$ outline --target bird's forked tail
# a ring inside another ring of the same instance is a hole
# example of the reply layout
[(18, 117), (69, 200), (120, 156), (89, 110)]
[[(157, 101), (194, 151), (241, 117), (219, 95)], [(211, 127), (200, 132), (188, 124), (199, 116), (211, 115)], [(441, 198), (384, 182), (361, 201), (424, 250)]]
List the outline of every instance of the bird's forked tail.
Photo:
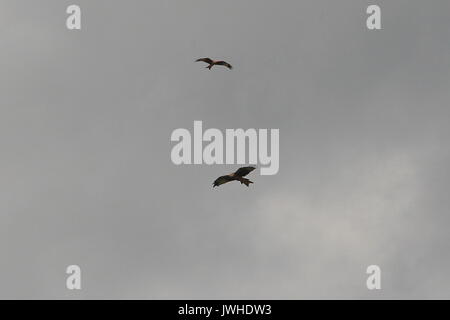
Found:
[(248, 179), (242, 177), (238, 179), (241, 183), (241, 184), (245, 184), (248, 188), (249, 186), (249, 184), (254, 183)]

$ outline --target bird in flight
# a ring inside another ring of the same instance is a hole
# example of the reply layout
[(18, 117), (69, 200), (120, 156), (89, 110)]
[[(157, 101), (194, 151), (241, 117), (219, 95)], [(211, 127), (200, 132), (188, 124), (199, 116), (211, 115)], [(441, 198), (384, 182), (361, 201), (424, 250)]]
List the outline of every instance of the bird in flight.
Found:
[(201, 58), (199, 59), (198, 59), (194, 62), (200, 62), (198, 61), (204, 62), (208, 64), (209, 65), (205, 67), (209, 69), (210, 70), (215, 65), (219, 65), (224, 66), (230, 69), (230, 71), (233, 67), (230, 64), (225, 61), (215, 61), (209, 58)]
[(215, 180), (213, 184), (213, 188), (215, 187), (231, 181), (240, 181), (242, 185), (243, 184), (244, 184), (248, 187), (250, 183), (254, 183), (248, 179), (244, 178), (243, 177), (247, 175), (251, 172), (257, 168), (253, 167), (249, 166), (250, 167), (243, 167), (239, 168), (236, 172), (226, 175), (220, 177)]

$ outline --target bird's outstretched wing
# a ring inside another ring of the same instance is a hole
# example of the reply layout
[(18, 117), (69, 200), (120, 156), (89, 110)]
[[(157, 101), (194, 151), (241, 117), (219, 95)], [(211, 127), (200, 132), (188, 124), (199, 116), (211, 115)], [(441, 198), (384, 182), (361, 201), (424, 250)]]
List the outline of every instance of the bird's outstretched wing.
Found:
[(209, 64), (213, 63), (213, 60), (209, 58), (200, 58), (198, 59), (194, 62), (198, 62), (201, 61)]
[(257, 168), (250, 166), (248, 167), (242, 167), (237, 170), (234, 174), (237, 176), (243, 177), (247, 175), (251, 172)]
[(218, 178), (214, 181), (213, 186), (214, 187), (224, 184), (231, 181), (235, 180), (232, 176), (228, 175), (226, 175)]
[(232, 65), (231, 65), (225, 61), (218, 61), (214, 64), (219, 65), (225, 66), (231, 70), (232, 69), (233, 69)]

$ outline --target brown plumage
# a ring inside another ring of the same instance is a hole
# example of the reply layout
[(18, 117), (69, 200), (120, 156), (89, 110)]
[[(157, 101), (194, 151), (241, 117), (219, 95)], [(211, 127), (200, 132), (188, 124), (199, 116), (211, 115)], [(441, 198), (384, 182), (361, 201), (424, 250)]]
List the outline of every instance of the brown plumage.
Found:
[(257, 168), (253, 167), (249, 166), (251, 167), (245, 167), (239, 168), (236, 172), (223, 176), (220, 177), (215, 180), (213, 184), (213, 188), (222, 184), (232, 181), (240, 181), (242, 185), (243, 184), (244, 184), (248, 187), (250, 183), (254, 183), (248, 179), (244, 178), (243, 177), (247, 175), (251, 172)]
[(230, 64), (225, 61), (216, 61), (209, 58), (199, 58), (201, 59), (197, 59), (196, 62), (200, 62), (198, 61), (204, 62), (208, 64), (209, 65), (205, 67), (209, 69), (210, 70), (215, 65), (219, 65), (224, 66), (230, 69), (230, 71), (233, 67)]

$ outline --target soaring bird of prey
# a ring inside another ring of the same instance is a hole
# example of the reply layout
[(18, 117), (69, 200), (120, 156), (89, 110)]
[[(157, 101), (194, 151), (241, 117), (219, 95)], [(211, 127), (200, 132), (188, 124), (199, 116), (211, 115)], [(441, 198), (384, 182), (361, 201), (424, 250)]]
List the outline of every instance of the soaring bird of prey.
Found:
[(225, 61), (216, 61), (209, 58), (199, 58), (201, 59), (198, 59), (194, 62), (200, 62), (198, 61), (204, 62), (208, 64), (209, 65), (205, 67), (209, 69), (210, 70), (215, 65), (219, 65), (224, 66), (230, 69), (230, 71), (233, 67), (230, 64)]
[(236, 172), (226, 175), (220, 177), (215, 180), (213, 184), (213, 188), (215, 187), (231, 181), (240, 181), (242, 185), (243, 184), (244, 184), (248, 187), (250, 183), (254, 183), (248, 179), (244, 178), (243, 177), (247, 175), (251, 172), (257, 168), (253, 167), (249, 166), (250, 167), (245, 167), (239, 168)]

